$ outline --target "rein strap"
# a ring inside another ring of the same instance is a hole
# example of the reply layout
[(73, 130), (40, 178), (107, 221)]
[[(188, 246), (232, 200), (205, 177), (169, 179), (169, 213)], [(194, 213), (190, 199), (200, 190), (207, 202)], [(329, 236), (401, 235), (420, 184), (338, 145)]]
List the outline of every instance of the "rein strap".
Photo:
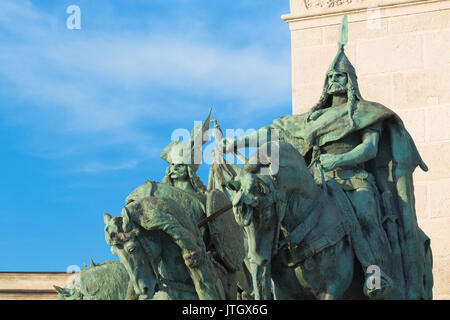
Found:
[(319, 220), (321, 214), (312, 214), (314, 210), (319, 207), (324, 203), (322, 194), (318, 195), (314, 200), (308, 208), (306, 212), (307, 218), (300, 224), (282, 240), (280, 241), (279, 245), (279, 249), (280, 249), (287, 245), (291, 247), (299, 244), (313, 228)]

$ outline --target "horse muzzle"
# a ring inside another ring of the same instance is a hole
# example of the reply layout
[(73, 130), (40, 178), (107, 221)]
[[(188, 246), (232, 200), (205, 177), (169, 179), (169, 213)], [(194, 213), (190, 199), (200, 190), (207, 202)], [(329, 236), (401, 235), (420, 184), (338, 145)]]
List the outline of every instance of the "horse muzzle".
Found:
[(138, 299), (141, 300), (148, 300), (152, 299), (155, 293), (156, 287), (155, 289), (155, 285), (148, 285), (142, 281), (138, 281), (137, 285), (135, 285), (135, 291), (138, 296)]

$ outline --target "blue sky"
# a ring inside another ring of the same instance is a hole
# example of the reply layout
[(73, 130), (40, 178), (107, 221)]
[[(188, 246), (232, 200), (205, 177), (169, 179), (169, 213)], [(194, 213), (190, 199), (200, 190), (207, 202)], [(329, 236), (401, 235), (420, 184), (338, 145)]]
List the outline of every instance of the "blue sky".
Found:
[[(221, 0), (117, 0), (113, 1), (55, 0), (42, 1), (2, 0), (0, 4), (0, 138), (2, 146), (0, 192), (2, 205), (0, 209), (0, 271), (64, 271), (70, 265), (80, 265), (91, 257), (98, 262), (115, 259), (105, 242), (103, 230), (103, 211), (119, 216), (126, 196), (146, 179), (160, 181), (167, 165), (158, 155), (169, 142), (172, 131), (178, 128), (192, 129), (194, 120), (203, 120), (211, 106), (222, 128), (257, 128), (269, 123), (275, 118), (291, 112), (290, 37), (288, 26), (279, 16), (289, 12), (289, 1)], [(81, 30), (69, 30), (66, 26), (66, 8), (73, 3), (81, 8)], [(208, 165), (200, 166), (199, 174), (206, 184)]]

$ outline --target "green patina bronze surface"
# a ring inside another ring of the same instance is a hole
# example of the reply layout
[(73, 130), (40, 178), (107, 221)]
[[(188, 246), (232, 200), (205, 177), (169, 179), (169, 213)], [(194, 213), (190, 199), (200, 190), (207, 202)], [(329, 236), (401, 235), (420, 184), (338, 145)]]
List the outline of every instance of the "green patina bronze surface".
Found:
[[(122, 212), (122, 217), (111, 217), (105, 213), (105, 236), (114, 254), (118, 256), (127, 270), (131, 280), (130, 285), (139, 299), (151, 299), (156, 292), (164, 291), (169, 299), (236, 299), (238, 292), (238, 281), (241, 288), (245, 288), (242, 279), (247, 280), (242, 275), (243, 261), (245, 254), (242, 232), (231, 216), (221, 218), (200, 229), (196, 225), (221, 205), (229, 205), (229, 199), (219, 191), (208, 192), (196, 173), (198, 166), (191, 164), (191, 158), (185, 154), (194, 153), (195, 144), (190, 142), (184, 143), (173, 142), (162, 152), (161, 157), (169, 163), (162, 183), (150, 181), (134, 190), (126, 199), (126, 206)], [(199, 135), (193, 129), (193, 137), (204, 134), (209, 128), (209, 124), (202, 126)], [(209, 122), (209, 115), (205, 121)]]
[[(364, 100), (358, 88), (356, 72), (344, 52), (347, 26), (344, 18), (339, 44), (339, 50), (326, 75), (322, 94), (318, 102), (309, 112), (299, 115), (288, 115), (275, 120), (271, 124), (258, 130), (249, 136), (241, 137), (231, 143), (226, 139), (221, 142), (225, 152), (234, 152), (236, 146), (262, 146), (264, 142), (278, 139), (296, 149), (304, 159), (315, 182), (327, 193), (331, 195), (338, 186), (345, 195), (339, 202), (340, 207), (344, 201), (352, 214), (347, 214), (358, 228), (349, 233), (357, 259), (364, 270), (373, 265), (378, 266), (382, 272), (382, 279), (387, 287), (381, 289), (383, 298), (402, 299), (431, 299), (433, 282), (431, 271), (432, 259), (429, 239), (418, 226), (414, 205), (414, 193), (412, 173), (418, 165), (427, 172), (427, 167), (423, 162), (411, 137), (405, 128), (400, 118), (391, 110), (377, 103)], [(280, 152), (280, 167), (291, 161)], [(247, 233), (263, 237), (265, 232), (252, 231)], [(379, 297), (375, 292), (364, 291), (371, 297)], [(392, 289), (388, 295), (386, 290), (392, 283)], [(327, 263), (331, 266), (336, 262), (330, 259)], [(274, 137), (271, 129), (275, 129), (278, 135)], [(283, 236), (288, 236), (290, 230), (286, 229)], [(272, 276), (280, 270), (272, 270)], [(277, 191), (282, 186), (275, 186)], [(265, 141), (260, 137), (268, 137)], [(268, 297), (267, 291), (264, 297)]]
[(55, 287), (58, 293), (58, 300), (123, 300), (126, 298), (129, 278), (124, 266), (118, 261), (110, 261), (99, 264), (94, 263), (91, 259), (91, 265), (80, 270), (80, 274), (69, 283), (65, 288)]
[[(160, 155), (169, 164), (161, 182), (148, 181), (134, 190), (127, 198), (121, 216), (114, 217), (104, 214), (105, 238), (113, 253), (119, 257), (120, 263), (108, 263), (83, 269), (78, 283), (58, 290), (61, 299), (252, 299), (431, 299), (433, 283), (430, 240), (418, 226), (414, 203), (413, 171), (418, 167), (427, 170), (411, 137), (397, 114), (381, 104), (364, 100), (359, 90), (355, 69), (345, 54), (344, 46), (347, 42), (347, 20), (344, 16), (338, 43), (338, 51), (326, 74), (322, 93), (317, 104), (304, 114), (283, 116), (250, 135), (232, 139), (224, 139), (216, 120), (213, 135), (218, 145), (213, 153), (207, 189), (197, 175), (205, 135), (209, 129), (211, 110), (201, 126), (195, 127), (188, 142), (172, 141)], [(242, 168), (223, 161), (223, 152), (232, 154), (246, 162)], [(238, 152), (237, 147), (258, 147), (256, 152), (247, 160)]]
[(225, 295), (223, 286), (217, 274), (212, 261), (206, 251), (202, 236), (199, 230), (186, 213), (173, 199), (148, 197), (133, 202), (126, 206), (122, 212), (122, 216), (113, 218), (105, 213), (105, 236), (108, 244), (111, 245), (113, 254), (117, 255), (127, 270), (136, 292), (140, 299), (147, 299), (152, 298), (157, 289), (166, 291), (171, 299), (224, 299)]

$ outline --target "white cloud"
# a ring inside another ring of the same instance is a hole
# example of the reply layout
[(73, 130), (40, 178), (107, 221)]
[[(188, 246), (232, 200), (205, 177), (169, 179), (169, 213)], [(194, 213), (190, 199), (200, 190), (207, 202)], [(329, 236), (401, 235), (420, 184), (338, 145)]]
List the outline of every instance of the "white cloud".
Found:
[[(187, 39), (178, 33), (163, 35), (157, 32), (146, 34), (95, 33), (88, 30), (70, 31), (61, 26), (61, 20), (36, 10), (28, 2), (1, 0), (0, 5), (0, 26), (6, 33), (0, 37), (0, 76), (10, 90), (10, 94), (29, 103), (29, 108), (39, 108), (42, 119), (32, 119), (31, 125), (38, 121), (41, 130), (87, 134), (94, 140), (97, 135), (108, 135), (106, 144), (116, 142), (125, 143), (151, 139), (149, 133), (137, 128), (136, 123), (145, 119), (159, 122), (185, 118), (187, 109), (192, 115), (199, 107), (188, 101), (179, 101), (182, 97), (194, 94), (231, 101), (235, 104), (246, 106), (245, 111), (249, 112), (288, 103), (290, 99), (289, 52), (278, 53), (270, 52), (256, 43), (241, 47), (230, 47), (216, 42)], [(52, 121), (57, 114), (58, 122)], [(15, 110), (18, 114), (24, 110)]]

